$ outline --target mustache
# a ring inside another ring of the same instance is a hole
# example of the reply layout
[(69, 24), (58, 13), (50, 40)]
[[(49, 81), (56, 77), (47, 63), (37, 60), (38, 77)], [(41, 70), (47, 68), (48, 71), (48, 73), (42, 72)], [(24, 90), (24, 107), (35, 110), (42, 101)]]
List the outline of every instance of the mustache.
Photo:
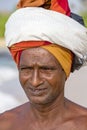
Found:
[(42, 90), (46, 89), (50, 86), (46, 84), (45, 83), (41, 84), (36, 87), (34, 86), (29, 83), (28, 84), (27, 83), (25, 87), (28, 89), (33, 90), (31, 91)]

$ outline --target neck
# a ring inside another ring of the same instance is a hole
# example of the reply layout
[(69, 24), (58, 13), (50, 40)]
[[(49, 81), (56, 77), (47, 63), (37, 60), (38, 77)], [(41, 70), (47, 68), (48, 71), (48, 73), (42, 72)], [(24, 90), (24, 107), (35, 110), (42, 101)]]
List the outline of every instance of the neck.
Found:
[(51, 121), (54, 121), (54, 119), (59, 118), (63, 118), (64, 115), (66, 110), (66, 107), (64, 95), (60, 95), (62, 96), (58, 97), (58, 99), (57, 99), (53, 102), (48, 104), (42, 105), (35, 104), (31, 104), (31, 110), (32, 112), (30, 113), (33, 113), (33, 117), (37, 119), (39, 122), (39, 120), (43, 122), (44, 120), (46, 123), (46, 119), (48, 122), (49, 118)]

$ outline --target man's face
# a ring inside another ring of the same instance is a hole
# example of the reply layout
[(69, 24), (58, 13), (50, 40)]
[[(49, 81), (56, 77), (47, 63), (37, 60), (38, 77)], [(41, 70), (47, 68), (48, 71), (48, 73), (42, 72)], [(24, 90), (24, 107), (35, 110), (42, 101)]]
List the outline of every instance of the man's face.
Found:
[(65, 79), (66, 77), (64, 72), (62, 68), (54, 56), (46, 50), (42, 48), (38, 47), (40, 48), (34, 48), (28, 49), (23, 51), (21, 55), (19, 67), (19, 76), (20, 82), (25, 92), (31, 103), (38, 104), (45, 104), (53, 102), (56, 99), (62, 94), (63, 94), (64, 89)]

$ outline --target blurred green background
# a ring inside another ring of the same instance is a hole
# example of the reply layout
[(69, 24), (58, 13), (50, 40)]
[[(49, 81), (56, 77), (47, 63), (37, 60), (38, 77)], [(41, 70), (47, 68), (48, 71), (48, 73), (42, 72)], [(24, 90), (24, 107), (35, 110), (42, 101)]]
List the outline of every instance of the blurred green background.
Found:
[(4, 37), (5, 24), (10, 14), (5, 14), (1, 13), (0, 16), (0, 38)]
[(82, 12), (82, 16), (84, 20), (85, 25), (87, 28), (87, 12), (83, 13)]

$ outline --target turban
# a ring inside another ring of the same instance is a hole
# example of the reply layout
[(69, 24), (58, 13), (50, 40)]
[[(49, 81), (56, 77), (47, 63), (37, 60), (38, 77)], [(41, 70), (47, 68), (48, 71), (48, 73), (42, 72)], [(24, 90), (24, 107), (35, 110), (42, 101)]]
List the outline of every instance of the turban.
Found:
[[(17, 57), (17, 50), (20, 54), (20, 47), (22, 50), (25, 49), (25, 45), (27, 47), (30, 42), (29, 48), (30, 47), (41, 46), (46, 49), (56, 57), (60, 63), (64, 70), (67, 76), (68, 76), (70, 71), (71, 71), (71, 66), (68, 67), (68, 62), (72, 65), (72, 56), (71, 51), (75, 56), (76, 61), (75, 59), (76, 66), (75, 64), (74, 68), (77, 69), (77, 65), (80, 66), (87, 65), (87, 29), (71, 18), (65, 15), (55, 11), (49, 10), (43, 8), (33, 7), (25, 7), (27, 8), (23, 8), (19, 9), (12, 14), (8, 20), (6, 24), (5, 36), (7, 48), (8, 46), (9, 48), (12, 53), (15, 52), (16, 52), (16, 53), (13, 54), (16, 60)], [(57, 50), (55, 47), (50, 46), (50, 44), (55, 44), (59, 47), (58, 48)], [(65, 66), (65, 64), (66, 64), (69, 69), (68, 72)], [(59, 51), (62, 55), (62, 59), (59, 55)], [(58, 51), (58, 55), (56, 54)], [(21, 46), (22, 43), (22, 48)], [(55, 48), (54, 50), (52, 49)], [(64, 50), (63, 52), (61, 51)], [(65, 58), (66, 60), (63, 59)], [(64, 61), (69, 61), (67, 62)]]
[(31, 7), (41, 7), (52, 10), (65, 14), (69, 16), (70, 16), (70, 9), (68, 4), (68, 0), (32, 0), (34, 1), (30, 0), (20, 0), (17, 5), (18, 8)]
[(17, 64), (18, 65), (19, 65), (20, 57), (22, 51), (28, 48), (37, 47), (39, 46), (50, 52), (58, 61), (62, 67), (64, 71), (65, 72), (67, 77), (69, 76), (71, 70), (73, 55), (69, 50), (64, 48), (60, 46), (55, 44), (51, 44), (50, 42), (44, 41), (29, 41), (31, 42), (25, 41), (27, 42), (22, 42), (15, 44), (11, 47), (9, 49), (12, 54), (13, 57)]

